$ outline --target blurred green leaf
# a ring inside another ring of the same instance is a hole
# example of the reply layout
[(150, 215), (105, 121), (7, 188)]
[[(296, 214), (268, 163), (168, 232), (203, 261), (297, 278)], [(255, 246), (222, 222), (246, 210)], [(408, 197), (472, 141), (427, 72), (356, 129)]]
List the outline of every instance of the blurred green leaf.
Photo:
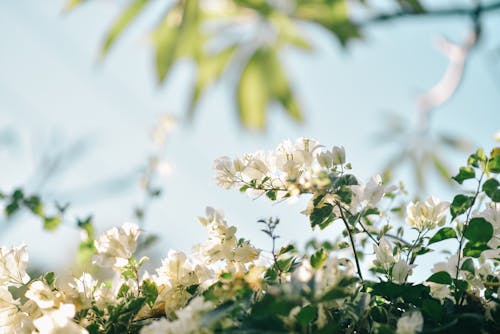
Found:
[(352, 39), (361, 37), (360, 30), (349, 18), (347, 4), (347, 0), (332, 0), (328, 1), (316, 0), (300, 0), (296, 2), (296, 8), (294, 14), (296, 18), (307, 21), (311, 21), (319, 24), (334, 34), (338, 39), (340, 43), (344, 46)]
[(231, 46), (214, 55), (207, 55), (199, 58), (196, 81), (191, 98), (189, 109), (188, 111), (190, 116), (192, 116), (199, 100), (204, 91), (211, 85), (221, 78), (221, 76), (231, 60), (236, 50), (236, 46)]
[(69, 0), (64, 7), (65, 12), (66, 11), (69, 11), (82, 4), (88, 0)]
[(265, 59), (267, 51), (259, 48), (250, 58), (242, 72), (238, 86), (237, 96), (239, 116), (242, 123), (250, 129), (263, 129), (265, 125), (265, 112), (270, 99), (270, 93), (267, 88), (268, 74), (265, 67)]
[(109, 50), (116, 40), (123, 32), (136, 17), (141, 13), (146, 4), (148, 4), (149, 0), (134, 0), (123, 10), (116, 21), (112, 25), (106, 36), (100, 52), (100, 57), (105, 57)]
[(500, 202), (500, 182), (493, 178), (486, 180), (482, 187), (482, 189), (490, 199), (494, 202)]
[(316, 269), (317, 269), (321, 268), (324, 264), (326, 260), (328, 255), (326, 251), (322, 248), (319, 248), (315, 253), (311, 255), (310, 260), (311, 266)]

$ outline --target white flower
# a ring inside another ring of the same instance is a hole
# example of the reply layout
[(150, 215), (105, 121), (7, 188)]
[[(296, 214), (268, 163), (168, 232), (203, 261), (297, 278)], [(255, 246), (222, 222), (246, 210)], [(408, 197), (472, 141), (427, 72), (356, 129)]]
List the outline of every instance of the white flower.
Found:
[(55, 307), (59, 304), (61, 298), (61, 294), (53, 290), (42, 281), (35, 281), (29, 285), (29, 289), (26, 291), (25, 296), (36, 303), (40, 309), (46, 309), (50, 308)]
[(397, 329), (396, 334), (414, 334), (418, 332), (421, 332), (423, 328), (423, 324), (424, 320), (422, 314), (417, 311), (415, 312), (411, 312), (408, 316), (408, 314), (403, 315), (397, 322)]
[(399, 261), (395, 263), (392, 269), (391, 275), (393, 280), (397, 283), (401, 284), (406, 282), (406, 278), (410, 275), (414, 266), (414, 265), (410, 266), (407, 262), (403, 260), (399, 260)]
[(214, 304), (204, 301), (203, 297), (195, 297), (186, 307), (181, 310), (176, 312), (177, 319), (173, 321), (169, 321), (165, 319), (162, 319), (142, 328), (139, 334), (185, 334), (206, 333), (208, 330), (202, 327), (198, 320), (202, 314), (212, 309)]
[(438, 226), (444, 225), (449, 206), (449, 202), (442, 202), (438, 199), (432, 196), (424, 202), (409, 203), (406, 210), (407, 212), (406, 223), (410, 226), (415, 228), (420, 231), (427, 229), (432, 229)]
[(138, 225), (127, 223), (118, 228), (114, 227), (104, 233), (94, 242), (96, 249), (96, 253), (93, 259), (93, 263), (103, 267), (121, 268), (127, 265), (135, 250), (137, 245), (137, 241), (140, 231)]
[(360, 184), (351, 186), (351, 190), (353, 191), (353, 194), (350, 206), (355, 210), (361, 209), (370, 206), (375, 206), (382, 198), (385, 194), (393, 191), (397, 188), (393, 186), (385, 186), (382, 184), (382, 180), (381, 176), (377, 174), (373, 176), (367, 184)]
[(433, 282), (424, 282), (424, 285), (428, 286), (430, 288), (430, 292), (431, 296), (440, 300), (444, 300), (446, 298), (450, 298), (451, 300), (451, 291), (448, 286), (449, 285), (443, 284), (441, 284)]
[(387, 271), (389, 271), (393, 265), (396, 261), (396, 260), (393, 254), (393, 250), (390, 244), (385, 237), (382, 237), (379, 242), (379, 245), (373, 245), (373, 249), (376, 255), (376, 261), (374, 261), (374, 264), (383, 268)]
[(234, 166), (233, 161), (228, 157), (224, 156), (214, 161), (214, 167), (216, 175), (215, 176), (217, 183), (221, 188), (228, 189), (232, 187), (238, 182), (238, 178), (236, 176), (236, 170)]
[(26, 271), (28, 260), (28, 254), (26, 250), (26, 245), (19, 245), (21, 246), (7, 247), (0, 247), (0, 286), (13, 286), (18, 287), (29, 282), (30, 278)]
[(86, 308), (90, 307), (92, 302), (95, 298), (94, 294), (97, 290), (98, 286), (98, 281), (94, 279), (91, 275), (87, 273), (83, 273), (79, 278), (75, 278), (73, 283), (68, 283), (67, 288), (64, 293), (71, 298), (77, 309)]
[(339, 165), (344, 164), (346, 160), (345, 156), (345, 150), (343, 146), (337, 147), (338, 146), (334, 146), (332, 150), (332, 161), (334, 165)]
[(318, 154), (317, 159), (318, 162), (321, 167), (326, 168), (331, 168), (333, 164), (333, 153), (327, 150)]
[(6, 287), (0, 287), (0, 333), (31, 333), (29, 326), (30, 322), (27, 314), (19, 310), (20, 305), (19, 300), (14, 300), (12, 296)]
[(87, 330), (79, 326), (73, 322), (73, 318), (75, 315), (75, 306), (72, 304), (61, 304), (59, 308), (54, 310), (46, 311), (43, 316), (34, 320), (33, 322), (35, 326), (38, 330), (39, 334), (88, 334)]

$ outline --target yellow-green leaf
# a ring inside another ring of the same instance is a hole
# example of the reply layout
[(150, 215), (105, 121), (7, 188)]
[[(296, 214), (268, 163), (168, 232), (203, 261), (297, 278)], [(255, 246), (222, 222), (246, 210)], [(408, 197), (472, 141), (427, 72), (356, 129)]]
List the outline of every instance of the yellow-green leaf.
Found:
[(64, 11), (69, 11), (82, 4), (88, 0), (70, 0), (65, 4), (64, 9)]
[(267, 51), (260, 49), (255, 52), (250, 58), (242, 72), (238, 86), (237, 98), (238, 108), (240, 119), (243, 125), (251, 129), (263, 129), (265, 125), (265, 113), (270, 98), (267, 83), (269, 76), (266, 72), (266, 68), (264, 63)]
[(150, 0), (133, 0), (128, 6), (119, 16), (117, 20), (113, 23), (105, 38), (104, 42), (101, 49), (101, 57), (105, 56), (115, 41), (134, 19), (141, 13), (143, 8)]

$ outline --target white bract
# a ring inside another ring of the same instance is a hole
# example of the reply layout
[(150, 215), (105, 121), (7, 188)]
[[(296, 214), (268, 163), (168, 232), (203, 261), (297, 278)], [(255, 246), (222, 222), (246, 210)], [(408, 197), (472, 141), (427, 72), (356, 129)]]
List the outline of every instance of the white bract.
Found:
[(140, 232), (138, 225), (127, 223), (118, 228), (114, 227), (105, 232), (94, 242), (96, 250), (96, 254), (94, 255), (93, 262), (98, 265), (103, 267), (120, 268), (127, 265), (135, 250), (137, 245), (137, 242)]
[(26, 250), (26, 245), (19, 245), (21, 246), (7, 247), (0, 247), (0, 286), (13, 286), (18, 287), (27, 283), (30, 279), (29, 275), (26, 272), (28, 261), (28, 254)]
[(436, 228), (438, 226), (444, 225), (446, 218), (446, 214), (449, 207), (449, 202), (442, 202), (435, 197), (431, 196), (424, 202), (410, 202), (406, 209), (407, 214), (406, 223), (410, 226), (415, 228), (419, 231)]
[(398, 320), (397, 325), (397, 334), (414, 334), (422, 331), (424, 319), (421, 313), (417, 311), (404, 315)]

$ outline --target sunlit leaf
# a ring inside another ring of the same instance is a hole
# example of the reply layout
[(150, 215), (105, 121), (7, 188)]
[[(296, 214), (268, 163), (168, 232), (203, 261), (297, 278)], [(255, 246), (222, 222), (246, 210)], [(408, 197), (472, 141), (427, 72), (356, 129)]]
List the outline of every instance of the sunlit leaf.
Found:
[(263, 129), (265, 125), (265, 112), (270, 99), (267, 83), (269, 78), (264, 63), (267, 51), (261, 50), (257, 50), (251, 57), (244, 68), (239, 81), (237, 95), (238, 109), (241, 122), (250, 129)]
[(65, 12), (66, 11), (69, 11), (82, 4), (88, 0), (69, 0), (64, 7)]
[(133, 0), (122, 12), (117, 19), (112, 25), (106, 36), (100, 52), (102, 57), (106, 56), (110, 48), (116, 40), (129, 25), (142, 11), (146, 4), (148, 4), (149, 0)]

